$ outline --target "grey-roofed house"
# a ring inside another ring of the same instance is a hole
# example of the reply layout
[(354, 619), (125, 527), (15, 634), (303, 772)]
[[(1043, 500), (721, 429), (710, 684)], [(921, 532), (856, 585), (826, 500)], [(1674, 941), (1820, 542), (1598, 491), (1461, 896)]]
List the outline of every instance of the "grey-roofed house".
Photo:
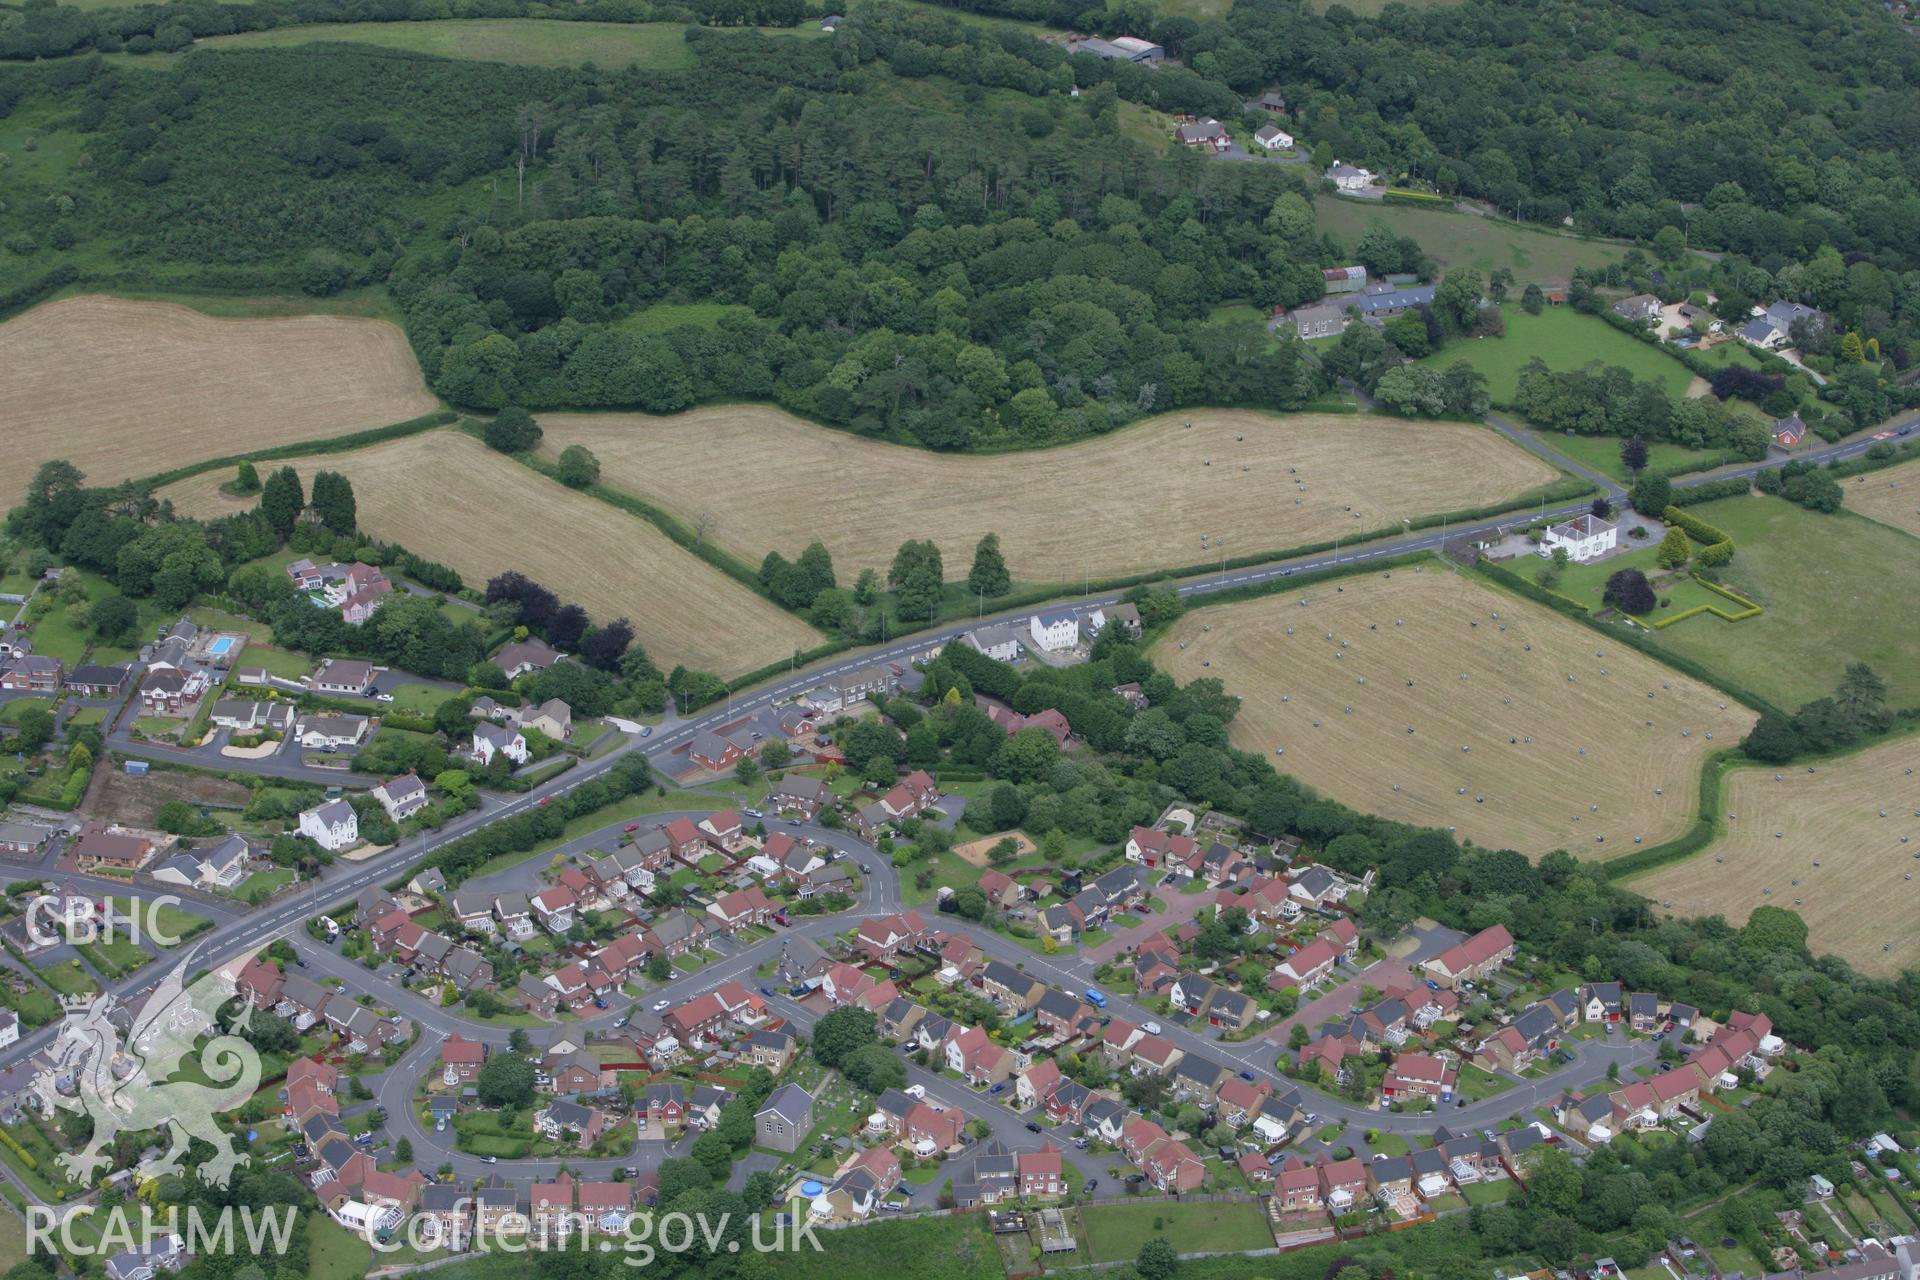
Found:
[(1348, 307), (1356, 304), (1350, 301), (1335, 302), (1325, 301), (1297, 308), (1289, 313), (1288, 319), (1301, 339), (1308, 340), (1336, 336), (1343, 333), (1349, 321)]
[(755, 1113), (756, 1144), (789, 1153), (796, 1151), (806, 1135), (813, 1128), (813, 1098), (797, 1085), (788, 1084), (776, 1089)]
[(231, 890), (246, 878), (252, 851), (247, 839), (238, 835), (230, 835), (226, 840), (206, 848), (177, 851), (149, 871), (156, 881), (204, 891)]
[(1435, 294), (1435, 286), (1426, 285), (1395, 289), (1389, 292), (1364, 294), (1355, 303), (1364, 318), (1382, 320), (1396, 316), (1421, 306), (1431, 305)]

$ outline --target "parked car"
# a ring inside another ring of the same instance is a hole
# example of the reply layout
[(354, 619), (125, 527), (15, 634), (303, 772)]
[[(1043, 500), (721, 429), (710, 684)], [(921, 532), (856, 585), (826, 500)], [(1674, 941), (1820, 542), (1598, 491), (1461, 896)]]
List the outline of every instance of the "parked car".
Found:
[(745, 816), (757, 819), (764, 818), (765, 814), (760, 810), (753, 808), (743, 808), (742, 812)]
[(498, 1157), (491, 1155), (480, 1156), (481, 1163), (494, 1164), (498, 1163)]
[(1025, 1128), (1032, 1133), (1038, 1134), (1044, 1131), (1042, 1126), (1036, 1122), (1026, 1122)]
[(996, 1095), (1002, 1092), (1006, 1089), (1006, 1082), (995, 1083), (988, 1092), (992, 1095)]
[(653, 1012), (659, 1013), (664, 1011), (671, 1007), (671, 1001), (662, 999), (655, 1002), (651, 1007)]
[(627, 823), (623, 828), (623, 832), (629, 833), (636, 832), (639, 828), (639, 822)]
[(1094, 1178), (1087, 1181), (1084, 1188), (1085, 1192), (1090, 1194), (1096, 1190), (1098, 1186), (1098, 1179)]
[(1141, 1024), (1141, 1029), (1145, 1034), (1152, 1035), (1157, 1035), (1161, 1034), (1161, 1025), (1154, 1021), (1148, 1021)]

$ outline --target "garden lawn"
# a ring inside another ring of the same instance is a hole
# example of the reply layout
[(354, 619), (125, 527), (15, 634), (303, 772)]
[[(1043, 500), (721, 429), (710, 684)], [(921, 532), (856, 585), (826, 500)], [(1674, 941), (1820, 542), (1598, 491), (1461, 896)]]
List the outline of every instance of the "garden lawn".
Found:
[(1510, 1179), (1502, 1179), (1497, 1181), (1468, 1184), (1460, 1188), (1461, 1194), (1470, 1206), (1502, 1202), (1513, 1196), (1517, 1190), (1517, 1185)]
[[(1003, 1280), (1005, 1272), (1000, 1253), (988, 1230), (986, 1214), (970, 1214), (943, 1218), (919, 1218), (890, 1222), (878, 1222), (851, 1230), (818, 1232), (821, 1252), (805, 1247), (781, 1254), (777, 1272), (785, 1280), (865, 1280), (883, 1276), (890, 1280)], [(465, 1276), (443, 1271), (435, 1280), (465, 1280)]]
[(1911, 639), (1920, 629), (1920, 595), (1891, 587), (1920, 569), (1920, 546), (1909, 536), (1854, 515), (1814, 513), (1774, 497), (1741, 497), (1696, 505), (1689, 513), (1733, 535), (1737, 554), (1721, 575), (1725, 584), (1764, 608), (1762, 615), (1730, 626), (1700, 618), (1654, 634), (1654, 644), (1698, 662), (1786, 710), (1831, 693), (1848, 663), (1865, 662), (1888, 684), (1890, 706), (1910, 706), (1920, 699), (1920, 648)]
[(52, 712), (53, 702), (49, 699), (34, 697), (16, 699), (0, 704), (0, 724), (17, 726), (22, 716), (29, 710), (36, 709)]
[(295, 877), (295, 872), (285, 867), (251, 873), (233, 891), (231, 895), (256, 907), (281, 886), (291, 882)]
[(1462, 1064), (1456, 1096), (1476, 1101), (1496, 1095), (1516, 1086), (1518, 1081), (1496, 1075), (1472, 1064)]
[[(1588, 468), (1605, 475), (1625, 485), (1631, 483), (1632, 475), (1620, 460), (1622, 438), (1613, 436), (1591, 436), (1556, 434), (1536, 431), (1536, 436), (1543, 445)], [(1675, 475), (1716, 465), (1719, 454), (1713, 451), (1694, 450), (1668, 442), (1649, 442), (1647, 471)], [(1625, 516), (1630, 528), (1631, 512)]]
[(92, 994), (99, 990), (97, 984), (81, 967), (77, 961), (70, 960), (61, 964), (44, 968), (36, 968), (35, 972), (51, 987), (62, 996)]
[(409, 683), (399, 685), (392, 689), (394, 700), (390, 708), (397, 711), (430, 718), (441, 703), (454, 695), (446, 690), (428, 685)]
[(1673, 398), (1683, 397), (1694, 376), (1688, 368), (1655, 345), (1640, 342), (1599, 319), (1564, 307), (1548, 308), (1533, 316), (1515, 303), (1501, 307), (1506, 329), (1504, 337), (1454, 340), (1419, 363), (1442, 371), (1462, 359), (1486, 376), (1493, 403), (1508, 406), (1514, 402), (1519, 371), (1536, 355), (1555, 371), (1578, 369), (1593, 361), (1629, 368), (1637, 380), (1656, 379)]
[(358, 1280), (368, 1269), (372, 1255), (371, 1247), (361, 1235), (342, 1227), (316, 1214), (308, 1228), (309, 1248), (308, 1280)]
[[(1613, 573), (1629, 568), (1641, 570), (1654, 586), (1658, 600), (1666, 602), (1664, 606), (1658, 605), (1648, 619), (1652, 620), (1702, 604), (1714, 604), (1730, 610), (1739, 610), (1739, 606), (1701, 586), (1683, 571), (1677, 576), (1671, 576), (1657, 564), (1657, 546), (1647, 546), (1627, 555), (1588, 564), (1570, 564), (1552, 589), (1597, 611), (1606, 607), (1603, 596), (1606, 581)], [(1549, 562), (1536, 558), (1519, 571), (1530, 580), (1537, 581), (1539, 572)], [(1725, 624), (1720, 619), (1700, 618), (1680, 625), (1691, 626), (1696, 622)]]
[(1177, 1252), (1236, 1252), (1273, 1247), (1273, 1235), (1259, 1202), (1229, 1201), (1225, 1202), (1159, 1202), (1149, 1206), (1122, 1204), (1094, 1205), (1081, 1209), (1081, 1223), (1088, 1251), (1097, 1262), (1132, 1261), (1145, 1241), (1163, 1235)]
[[(171, 947), (211, 927), (211, 921), (204, 917), (168, 904), (135, 898), (141, 907), (140, 922), (144, 937), (152, 930), (152, 940), (162, 947)], [(109, 900), (116, 915), (129, 914), (130, 902), (128, 898), (114, 897)]]

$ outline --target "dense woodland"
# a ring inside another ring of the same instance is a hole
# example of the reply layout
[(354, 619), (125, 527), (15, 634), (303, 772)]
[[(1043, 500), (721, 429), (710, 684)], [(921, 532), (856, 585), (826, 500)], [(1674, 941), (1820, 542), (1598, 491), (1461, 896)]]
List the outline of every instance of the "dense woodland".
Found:
[[(1432, 273), (1417, 246), (1388, 237), (1330, 244), (1311, 216), (1316, 166), (1224, 164), (1139, 139), (1140, 106), (1238, 116), (1245, 95), (1277, 83), (1316, 150), (1538, 219), (1648, 239), (1678, 280), (1688, 243), (1736, 255), (1699, 269), (1731, 308), (1785, 294), (1817, 303), (1903, 368), (1920, 349), (1919, 52), (1868, 5), (1518, 7), (1481, 1), (1366, 21), (1286, 3), (1239, 3), (1220, 21), (1014, 9), (1072, 27), (1147, 30), (1188, 63), (1150, 71), (876, 0), (830, 40), (803, 41), (691, 26), (695, 71), (551, 69), (457, 63), (362, 46), (196, 51), (163, 71), (111, 65), (87, 53), (0, 69), (0, 108), (81, 132), (85, 167), (26, 183), (0, 216), (0, 244), (26, 275), (56, 263), (113, 282), (332, 292), (370, 282), (390, 286), (432, 385), (457, 404), (677, 409), (707, 398), (771, 399), (815, 419), (946, 449), (1040, 443), (1106, 430), (1154, 411), (1205, 402), (1301, 407), (1325, 388), (1322, 374), (1252, 319), (1214, 318), (1220, 304), (1293, 305), (1319, 296), (1319, 268), (1358, 255), (1377, 268)], [(157, 41), (292, 21), (444, 16), (436, 6), (314, 4), (72, 10), (41, 5), (0, 20), (0, 53), (22, 57)], [(567, 16), (794, 22), (798, 13), (572, 9)], [(1421, 386), (1404, 400), (1471, 412), (1477, 397)]]

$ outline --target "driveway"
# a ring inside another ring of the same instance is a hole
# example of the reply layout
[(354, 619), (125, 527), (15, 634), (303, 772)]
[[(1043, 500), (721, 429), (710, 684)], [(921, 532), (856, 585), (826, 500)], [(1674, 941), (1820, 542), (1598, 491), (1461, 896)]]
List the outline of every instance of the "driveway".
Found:
[(1216, 895), (1212, 892), (1183, 893), (1171, 888), (1159, 888), (1155, 893), (1167, 906), (1146, 915), (1128, 912), (1129, 917), (1138, 922), (1132, 927), (1114, 929), (1112, 939), (1082, 951), (1082, 957), (1097, 967), (1132, 952), (1143, 941), (1171, 926), (1176, 927), (1190, 923), (1200, 909), (1213, 904)]

